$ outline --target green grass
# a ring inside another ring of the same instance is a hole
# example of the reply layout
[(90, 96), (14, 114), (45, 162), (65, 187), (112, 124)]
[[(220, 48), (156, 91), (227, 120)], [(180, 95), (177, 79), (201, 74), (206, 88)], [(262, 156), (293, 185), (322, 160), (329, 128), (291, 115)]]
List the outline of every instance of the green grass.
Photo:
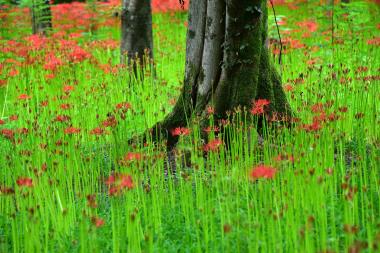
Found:
[[(380, 114), (379, 99), (380, 51), (378, 46), (366, 43), (379, 35), (378, 5), (355, 2), (343, 8), (339, 4), (334, 7), (334, 39), (345, 43), (332, 45), (330, 27), (332, 19), (325, 15), (328, 8), (313, 4), (300, 4), (296, 11), (283, 6), (276, 7), (276, 12), (287, 21), (281, 28), (284, 37), (287, 29), (300, 29), (296, 23), (314, 17), (319, 29), (306, 38), (301, 38), (305, 30), (291, 33), (291, 37), (305, 44), (306, 48), (286, 50), (281, 68), (284, 85), (292, 85), (293, 89), (287, 93), (290, 104), (300, 121), (291, 129), (264, 128), (263, 143), (258, 138), (254, 125), (239, 125), (241, 117), (254, 117), (243, 113), (231, 116), (231, 124), (224, 133), (231, 138), (231, 148), (220, 147), (218, 151), (209, 152), (205, 161), (199, 126), (194, 118), (190, 123), (191, 133), (180, 140), (177, 150), (177, 174), (166, 176), (167, 160), (164, 145), (128, 145), (127, 140), (143, 132), (169, 113), (182, 85), (185, 59), (186, 14), (154, 14), (155, 55), (157, 78), (153, 79), (147, 72), (143, 82), (136, 82), (125, 69), (116, 66), (119, 60), (119, 49), (94, 46), (95, 40), (118, 39), (120, 34), (117, 26), (100, 27), (96, 35), (86, 34), (77, 40), (80, 46), (93, 55), (83, 62), (59, 66), (53, 79), (46, 79), (49, 72), (43, 68), (47, 52), (53, 52), (62, 59), (66, 53), (58, 47), (60, 39), (49, 39), (41, 50), (33, 51), (22, 38), (27, 35), (27, 17), (20, 18), (20, 33), (11, 33), (6, 23), (2, 24), (0, 46), (7, 47), (8, 39), (13, 38), (23, 43), (15, 48), (26, 48), (35, 63), (29, 65), (24, 58), (0, 50), (0, 79), (7, 80), (7, 86), (0, 88), (0, 116), (4, 123), (0, 128), (15, 131), (15, 143), (0, 134), (0, 252), (284, 252), (346, 252), (354, 247), (361, 247), (364, 252), (378, 252), (380, 233), (380, 151)], [(112, 197), (105, 181), (113, 171), (133, 176), (134, 188)], [(338, 119), (324, 122), (320, 130), (307, 132), (302, 126), (311, 123), (315, 116), (323, 117), (320, 112), (312, 112), (312, 106), (321, 102), (327, 117), (334, 112)], [(276, 167), (277, 173), (274, 178), (253, 181), (248, 177), (251, 169), (260, 164)], [(101, 125), (109, 113), (113, 113), (119, 124), (106, 128), (107, 134), (96, 136), (90, 134), (91, 130)], [(33, 187), (20, 187), (15, 182), (21, 177), (32, 177)], [(140, 153), (143, 159), (120, 162), (127, 153)], [(128, 101), (132, 108), (123, 113), (116, 110), (116, 104)], [(63, 133), (69, 125), (81, 129), (80, 133), (71, 135)], [(97, 207), (93, 209), (85, 196), (95, 194)], [(95, 227), (93, 217), (104, 219), (104, 226)], [(70, 116), (70, 120), (63, 122), (55, 121), (57, 115)], [(12, 78), (7, 75), (15, 67), (20, 73)], [(74, 90), (65, 95), (64, 85), (74, 86)], [(18, 100), (20, 94), (31, 96), (29, 100)], [(22, 65), (17, 66), (6, 59), (17, 59)], [(102, 69), (112, 67), (116, 73), (105, 73)], [(350, 14), (346, 21), (341, 15), (348, 10)], [(70, 104), (70, 109), (62, 110), (61, 104)], [(20, 128), (28, 128), (28, 134), (21, 134)], [(7, 188), (13, 188), (14, 194), (5, 194)], [(275, 27), (271, 26), (270, 34), (276, 35)], [(315, 64), (306, 64), (311, 59), (317, 59)], [(6, 21), (19, 17), (17, 12)], [(366, 71), (358, 72), (358, 67), (366, 67)], [(49, 101), (45, 107), (41, 106), (42, 101)], [(285, 158), (278, 162), (278, 154)], [(10, 119), (17, 114), (18, 120)]]

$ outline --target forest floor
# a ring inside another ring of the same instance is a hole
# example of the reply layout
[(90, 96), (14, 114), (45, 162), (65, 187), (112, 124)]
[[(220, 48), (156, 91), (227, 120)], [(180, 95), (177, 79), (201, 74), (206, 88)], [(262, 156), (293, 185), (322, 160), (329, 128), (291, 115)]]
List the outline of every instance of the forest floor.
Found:
[[(168, 157), (163, 144), (138, 143), (129, 146), (127, 140), (143, 132), (170, 112), (180, 92), (184, 74), (187, 20), (186, 11), (164, 12), (154, 4), (153, 29), (154, 33), (155, 79), (147, 69), (143, 81), (138, 81), (120, 64), (118, 3), (85, 4), (77, 3), (52, 6), (54, 33), (49, 37), (32, 36), (28, 9), (6, 7), (0, 9), (0, 252), (338, 252), (377, 252), (380, 246), (380, 92), (380, 13), (378, 4), (357, 1), (347, 4), (322, 5), (318, 2), (276, 3), (277, 19), (282, 39), (282, 63), (278, 63), (280, 46), (274, 17), (270, 11), (269, 24), (273, 59), (282, 75), (283, 83), (289, 102), (296, 115), (291, 129), (276, 127), (275, 121), (265, 126), (262, 137), (255, 132), (255, 124), (241, 124), (243, 116), (257, 122), (257, 116), (248, 111), (232, 113), (229, 120), (202, 130), (195, 119), (189, 119), (189, 128), (175, 129), (172, 134), (182, 135), (175, 153), (176, 173), (168, 175)], [(221, 129), (230, 139), (231, 146), (227, 148), (221, 135), (216, 133)], [(209, 142), (204, 144), (200, 138), (201, 130), (209, 133)], [(210, 123), (213, 117), (210, 107)]]

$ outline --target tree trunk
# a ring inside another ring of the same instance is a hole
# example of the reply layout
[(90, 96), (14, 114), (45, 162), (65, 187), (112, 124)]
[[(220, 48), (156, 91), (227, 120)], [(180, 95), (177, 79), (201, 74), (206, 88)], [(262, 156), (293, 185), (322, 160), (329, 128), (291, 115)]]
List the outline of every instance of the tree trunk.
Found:
[[(151, 2), (150, 0), (123, 0), (122, 6), (121, 19), (121, 62), (130, 64), (132, 60), (133, 62), (137, 61), (139, 65), (143, 66), (145, 63), (146, 56), (153, 60), (153, 48), (152, 25)], [(134, 63), (134, 68), (137, 66)]]
[(34, 0), (32, 4), (31, 12), (32, 16), (32, 33), (34, 34), (38, 34), (47, 35), (48, 32), (51, 31), (52, 27), (52, 17), (49, 0)]
[(275, 114), (288, 117), (292, 114), (281, 84), (281, 78), (270, 59), (268, 44), (268, 19), (267, 2), (263, 0), (192, 0), (190, 3), (187, 40), (185, 76), (183, 90), (173, 110), (163, 121), (156, 124), (153, 128), (153, 141), (161, 137), (167, 138), (169, 147), (175, 145), (178, 138), (171, 136), (170, 132), (173, 128), (186, 126), (189, 117), (194, 114), (202, 117), (206, 116), (205, 109), (208, 105), (214, 107), (215, 112), (214, 117), (218, 119), (223, 119), (227, 117), (227, 112), (232, 111), (237, 107), (250, 109), (253, 101), (259, 99), (266, 99), (271, 101), (267, 114), (271, 115)]

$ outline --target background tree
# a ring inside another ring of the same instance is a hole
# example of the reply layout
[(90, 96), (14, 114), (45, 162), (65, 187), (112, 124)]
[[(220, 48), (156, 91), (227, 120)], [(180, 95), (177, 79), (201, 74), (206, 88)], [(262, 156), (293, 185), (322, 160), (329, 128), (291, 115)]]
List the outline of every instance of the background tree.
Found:
[(152, 25), (151, 2), (150, 0), (123, 0), (122, 4), (121, 21), (121, 60), (124, 64), (127, 56), (129, 64), (131, 60), (138, 60), (140, 64), (144, 64), (144, 56), (145, 50), (148, 57), (153, 59), (153, 46)]
[(50, 5), (49, 0), (32, 0), (31, 4), (32, 26), (32, 30), (33, 34), (41, 34), (45, 35), (49, 32), (48, 31), (52, 29), (52, 17)]
[(185, 74), (183, 90), (173, 110), (162, 122), (158, 122), (153, 128), (153, 140), (163, 137), (168, 139), (169, 146), (176, 145), (177, 137), (171, 136), (170, 131), (175, 128), (187, 126), (187, 117), (193, 114), (205, 118), (206, 114), (205, 109), (209, 104), (215, 110), (214, 118), (219, 119), (227, 118), (227, 112), (232, 111), (237, 107), (251, 108), (253, 100), (264, 99), (269, 100), (268, 114), (272, 116), (276, 113), (278, 117), (290, 117), (291, 111), (281, 84), (281, 78), (270, 59), (268, 44), (268, 17), (267, 2), (263, 0), (191, 0), (190, 4), (188, 24)]

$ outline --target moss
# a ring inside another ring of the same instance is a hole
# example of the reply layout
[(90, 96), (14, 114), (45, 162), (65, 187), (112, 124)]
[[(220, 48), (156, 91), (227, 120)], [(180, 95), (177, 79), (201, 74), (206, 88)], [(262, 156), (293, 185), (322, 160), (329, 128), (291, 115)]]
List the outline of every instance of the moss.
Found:
[[(254, 2), (245, 0), (237, 6), (228, 5), (227, 12), (229, 16), (226, 33), (226, 39), (223, 50), (224, 56), (223, 68), (220, 80), (216, 88), (214, 86), (212, 93), (197, 98), (197, 81), (203, 80), (205, 74), (200, 66), (196, 66), (191, 61), (187, 61), (185, 81), (184, 87), (178, 100), (172, 111), (163, 121), (156, 124), (153, 133), (153, 141), (157, 141), (161, 137), (167, 138), (169, 147), (174, 146), (179, 139), (170, 135), (170, 130), (176, 127), (182, 127), (186, 126), (189, 118), (194, 114), (200, 117), (200, 123), (202, 128), (208, 125), (208, 117), (205, 109), (208, 104), (213, 104), (215, 108), (215, 112), (214, 116), (215, 120), (223, 118), (227, 118), (227, 112), (232, 111), (237, 107), (241, 107), (250, 108), (253, 99), (264, 98), (272, 101), (270, 109), (270, 113), (278, 112), (282, 115), (290, 115), (290, 108), (281, 84), (281, 78), (270, 59), (269, 50), (265, 44), (267, 37), (267, 21), (268, 13), (266, 2), (262, 0)], [(247, 11), (241, 13), (242, 8)], [(261, 8), (256, 7), (261, 4)], [(211, 21), (207, 21), (208, 25)]]

